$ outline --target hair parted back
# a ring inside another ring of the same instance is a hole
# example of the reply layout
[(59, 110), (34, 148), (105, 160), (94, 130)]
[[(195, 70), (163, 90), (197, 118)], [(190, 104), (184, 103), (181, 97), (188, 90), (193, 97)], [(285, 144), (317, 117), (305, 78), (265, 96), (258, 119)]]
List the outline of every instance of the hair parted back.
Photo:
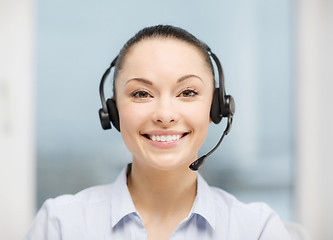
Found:
[(170, 38), (186, 42), (198, 48), (202, 53), (208, 65), (208, 66), (212, 73), (214, 78), (214, 69), (208, 52), (209, 50), (208, 46), (203, 42), (198, 39), (193, 35), (185, 30), (181, 28), (168, 25), (157, 25), (153, 26), (144, 28), (135, 34), (132, 38), (128, 40), (120, 51), (115, 65), (113, 85), (113, 91), (115, 97), (115, 82), (117, 78), (118, 74), (121, 69), (123, 65), (124, 59), (128, 52), (131, 47), (142, 40), (156, 38)]

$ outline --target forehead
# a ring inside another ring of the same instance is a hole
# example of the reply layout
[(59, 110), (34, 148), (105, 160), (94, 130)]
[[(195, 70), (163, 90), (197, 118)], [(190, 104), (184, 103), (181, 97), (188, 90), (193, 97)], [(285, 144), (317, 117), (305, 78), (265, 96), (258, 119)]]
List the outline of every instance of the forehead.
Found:
[(184, 40), (179, 39), (172, 37), (168, 37), (159, 36), (155, 37), (152, 37), (140, 40), (140, 41), (134, 44), (129, 49), (128, 53), (135, 52), (146, 51), (149, 49), (156, 50), (156, 48), (162, 50), (178, 50), (196, 52), (196, 54), (201, 55), (198, 57), (204, 57), (201, 51), (198, 46), (195, 46), (194, 44), (187, 42)]
[(178, 39), (161, 37), (156, 37), (154, 38), (144, 39), (130, 47), (124, 58), (121, 71), (145, 69), (150, 71), (164, 68), (164, 70), (176, 71), (196, 69), (202, 71), (209, 71), (209, 66), (201, 49), (194, 45)]

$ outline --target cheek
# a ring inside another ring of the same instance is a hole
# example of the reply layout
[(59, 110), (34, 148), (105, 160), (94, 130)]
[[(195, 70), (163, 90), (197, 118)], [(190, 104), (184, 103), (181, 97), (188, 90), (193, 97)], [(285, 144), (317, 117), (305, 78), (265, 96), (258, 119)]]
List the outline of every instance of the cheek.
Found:
[(196, 131), (200, 132), (205, 133), (208, 131), (208, 127), (210, 122), (210, 108), (211, 106), (210, 102), (199, 102), (201, 103), (194, 104), (190, 104), (183, 106), (183, 107), (180, 111), (188, 123), (192, 126), (193, 126)]
[(149, 116), (152, 114), (149, 112), (149, 108), (145, 107), (144, 108), (144, 104), (140, 104), (126, 103), (128, 104), (123, 104), (118, 108), (119, 112), (120, 128), (123, 139), (126, 145), (127, 145), (136, 140), (137, 139), (133, 137), (135, 133), (136, 134), (139, 134), (140, 130), (144, 124), (148, 122), (149, 120)]
[(138, 131), (140, 124), (140, 112), (137, 108), (133, 108), (130, 104), (123, 104), (120, 106), (118, 106), (120, 125), (120, 132), (122, 136), (123, 140), (129, 151), (133, 153), (134, 150), (134, 153), (137, 146), (136, 138), (133, 137), (136, 132)]
[(203, 100), (187, 104), (186, 103), (182, 105), (182, 108), (181, 112), (186, 113), (186, 115), (190, 115), (194, 118), (195, 118), (199, 121), (205, 121), (210, 118), (210, 113), (211, 103), (210, 99), (205, 99)]
[(144, 112), (141, 106), (135, 106), (132, 104), (127, 104), (125, 105), (120, 106), (119, 111), (120, 124), (121, 130), (130, 129), (136, 128), (136, 127), (140, 125), (140, 123), (146, 118), (147, 112), (147, 108)]

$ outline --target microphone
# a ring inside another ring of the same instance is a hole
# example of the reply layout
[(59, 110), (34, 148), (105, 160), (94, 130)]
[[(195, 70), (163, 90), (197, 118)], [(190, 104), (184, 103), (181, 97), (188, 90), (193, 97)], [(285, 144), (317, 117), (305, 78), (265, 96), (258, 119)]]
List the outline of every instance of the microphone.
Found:
[(233, 116), (232, 114), (228, 116), (228, 122), (226, 128), (223, 133), (220, 139), (214, 148), (211, 150), (206, 154), (202, 156), (190, 164), (189, 168), (194, 171), (197, 171), (199, 168), (204, 162), (206, 158), (210, 155), (218, 148), (222, 141), (224, 137), (228, 134), (230, 130), (232, 125)]

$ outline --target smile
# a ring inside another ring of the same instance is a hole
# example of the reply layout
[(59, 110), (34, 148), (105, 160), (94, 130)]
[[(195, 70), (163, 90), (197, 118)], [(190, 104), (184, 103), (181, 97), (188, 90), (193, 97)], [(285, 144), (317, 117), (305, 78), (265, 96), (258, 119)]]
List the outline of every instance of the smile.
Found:
[(189, 133), (185, 133), (183, 134), (166, 135), (159, 135), (147, 134), (143, 134), (143, 136), (154, 142), (169, 142), (176, 141), (187, 135)]

